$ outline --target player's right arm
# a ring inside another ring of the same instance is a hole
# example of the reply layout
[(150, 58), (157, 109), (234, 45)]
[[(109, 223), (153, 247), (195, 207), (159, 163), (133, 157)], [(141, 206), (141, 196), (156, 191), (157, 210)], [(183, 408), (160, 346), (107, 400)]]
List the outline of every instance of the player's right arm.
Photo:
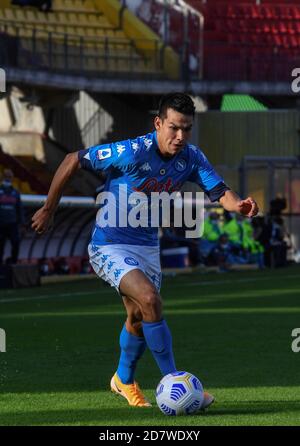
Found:
[(53, 178), (46, 201), (43, 207), (36, 212), (32, 218), (32, 227), (39, 235), (46, 231), (52, 222), (57, 206), (62, 195), (64, 186), (68, 181), (80, 167), (87, 170), (108, 172), (110, 168), (115, 167), (125, 171), (131, 165), (133, 156), (130, 141), (128, 140), (115, 143), (93, 146), (88, 149), (81, 150), (77, 152), (69, 153), (60, 165)]
[(66, 156), (58, 168), (53, 178), (48, 194), (45, 204), (33, 215), (32, 220), (32, 227), (39, 235), (46, 231), (51, 223), (58, 204), (63, 192), (64, 187), (68, 181), (80, 167), (80, 163), (78, 157), (78, 152), (74, 152), (66, 155)]

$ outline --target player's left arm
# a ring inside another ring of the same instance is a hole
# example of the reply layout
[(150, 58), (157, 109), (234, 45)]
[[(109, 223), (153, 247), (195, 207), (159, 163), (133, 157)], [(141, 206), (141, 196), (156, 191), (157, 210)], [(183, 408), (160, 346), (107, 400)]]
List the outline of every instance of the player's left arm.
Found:
[(230, 190), (226, 190), (222, 197), (218, 200), (223, 207), (223, 208), (230, 212), (235, 212), (243, 215), (247, 217), (252, 217), (256, 216), (259, 210), (258, 206), (255, 200), (250, 196), (245, 199), (241, 199), (235, 192), (229, 189)]
[(199, 184), (209, 197), (210, 201), (214, 202), (218, 201), (223, 207), (225, 209), (230, 212), (235, 212), (248, 217), (254, 217), (258, 212), (258, 206), (255, 200), (251, 197), (247, 197), (246, 199), (242, 199), (224, 183), (223, 178), (217, 173), (204, 154), (200, 151), (195, 150), (193, 155), (194, 157), (194, 170), (190, 180)]

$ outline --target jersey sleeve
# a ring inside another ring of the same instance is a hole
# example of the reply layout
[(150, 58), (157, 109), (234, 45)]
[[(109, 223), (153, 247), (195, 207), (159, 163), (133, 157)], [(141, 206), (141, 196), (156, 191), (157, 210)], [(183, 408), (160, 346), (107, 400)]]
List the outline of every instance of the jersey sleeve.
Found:
[(134, 157), (129, 139), (124, 141), (108, 144), (93, 146), (87, 149), (81, 150), (78, 153), (78, 157), (81, 167), (88, 170), (99, 171), (108, 171), (113, 168), (117, 168), (125, 172), (134, 162)]
[(212, 202), (217, 201), (223, 196), (226, 191), (231, 189), (225, 184), (223, 179), (215, 170), (210, 163), (207, 158), (199, 149), (193, 148), (193, 153), (194, 159), (193, 166), (193, 170), (189, 179), (189, 180), (198, 184), (208, 196)]

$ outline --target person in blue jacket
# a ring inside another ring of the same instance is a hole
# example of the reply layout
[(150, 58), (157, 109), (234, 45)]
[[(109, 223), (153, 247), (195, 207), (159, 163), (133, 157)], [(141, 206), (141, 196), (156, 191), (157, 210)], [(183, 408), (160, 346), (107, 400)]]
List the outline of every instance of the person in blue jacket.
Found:
[(23, 224), (24, 220), (23, 209), (20, 194), (12, 185), (14, 174), (10, 169), (5, 169), (3, 172), (3, 178), (0, 187), (0, 265), (3, 261), (4, 249), (6, 240), (9, 240), (11, 244), (11, 263), (17, 263), (20, 243), (20, 234), (19, 227)]

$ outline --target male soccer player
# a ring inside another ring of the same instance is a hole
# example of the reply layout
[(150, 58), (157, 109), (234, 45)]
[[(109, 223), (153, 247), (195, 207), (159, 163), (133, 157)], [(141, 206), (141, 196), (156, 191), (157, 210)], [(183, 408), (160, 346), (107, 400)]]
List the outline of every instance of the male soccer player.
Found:
[[(48, 227), (58, 204), (65, 184), (79, 167), (107, 173), (105, 190), (114, 194), (113, 204), (120, 212), (121, 218), (130, 214), (131, 203), (120, 209), (124, 204), (119, 195), (119, 184), (127, 187), (127, 197), (133, 192), (143, 192), (149, 196), (154, 191), (171, 193), (179, 189), (186, 180), (198, 183), (212, 201), (219, 201), (226, 210), (252, 217), (259, 211), (256, 202), (250, 197), (243, 200), (226, 185), (223, 180), (214, 170), (201, 150), (187, 143), (191, 133), (195, 109), (193, 101), (188, 95), (180, 93), (172, 93), (162, 97), (157, 115), (154, 120), (155, 132), (134, 139), (96, 146), (67, 155), (55, 174), (44, 206), (34, 214), (32, 227), (39, 233), (43, 233)], [(176, 367), (173, 353), (171, 333), (162, 314), (162, 301), (159, 293), (161, 278), (159, 255), (158, 230), (152, 227), (123, 227), (117, 221), (115, 227), (100, 225), (97, 218), (88, 249), (91, 263), (97, 275), (115, 288), (122, 297), (127, 313), (127, 319), (120, 336), (121, 354), (117, 370), (111, 380), (111, 390), (125, 397), (131, 406), (148, 407), (150, 404), (145, 398), (134, 378), (137, 363), (147, 346), (155, 359), (162, 375), (176, 372)], [(208, 407), (215, 399), (206, 391), (202, 409)]]

